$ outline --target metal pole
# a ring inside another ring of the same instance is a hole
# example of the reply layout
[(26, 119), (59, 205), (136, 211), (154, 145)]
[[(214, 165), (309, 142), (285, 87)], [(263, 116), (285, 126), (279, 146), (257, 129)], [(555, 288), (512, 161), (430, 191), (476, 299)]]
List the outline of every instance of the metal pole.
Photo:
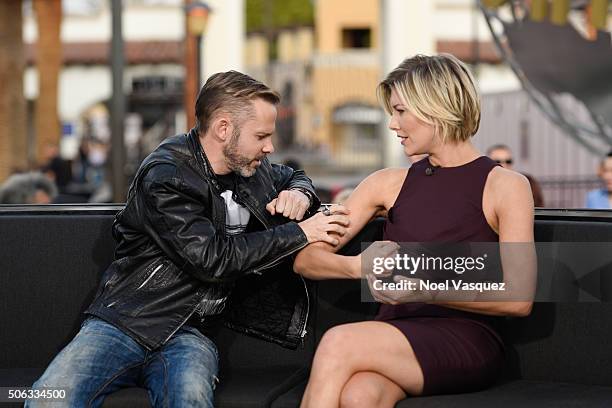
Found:
[(111, 110), (110, 114), (111, 122), (111, 158), (113, 201), (117, 203), (124, 202), (126, 199), (125, 149), (124, 144), (124, 121), (126, 105), (123, 87), (124, 59), (124, 45), (122, 31), (122, 0), (111, 0), (112, 18), (112, 30), (111, 51), (112, 87)]
[[(184, 61), (185, 73), (183, 102), (186, 121), (187, 131), (195, 125), (194, 107), (199, 89), (199, 79), (197, 71), (198, 69), (196, 59), (199, 55), (198, 52), (197, 41), (194, 35), (191, 34), (189, 28), (189, 19), (186, 12), (185, 18)], [(192, 3), (192, 0), (184, 0), (185, 7)]]
[(203, 66), (202, 61), (204, 55), (202, 51), (203, 35), (197, 35), (197, 53), (196, 51), (197, 58), (197, 66), (196, 77), (197, 93), (203, 85), (202, 79), (204, 76), (202, 70)]
[(472, 67), (472, 72), (476, 80), (479, 76), (480, 50), (480, 45), (478, 25), (479, 25), (480, 12), (478, 4), (478, 0), (474, 0), (474, 4), (471, 11), (472, 19), (472, 60), (473, 58)]

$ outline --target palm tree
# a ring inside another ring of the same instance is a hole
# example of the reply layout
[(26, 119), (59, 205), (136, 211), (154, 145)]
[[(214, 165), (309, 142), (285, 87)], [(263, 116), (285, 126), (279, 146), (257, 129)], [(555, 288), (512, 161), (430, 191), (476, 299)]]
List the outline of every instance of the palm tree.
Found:
[(49, 146), (58, 146), (60, 139), (60, 123), (58, 113), (58, 83), (59, 75), (62, 64), (62, 50), (60, 36), (60, 32), (62, 17), (62, 0), (33, 0), (34, 10), (36, 14), (38, 30), (38, 40), (36, 50), (36, 59), (39, 75), (39, 93), (35, 108), (35, 127), (37, 150), (37, 160), (44, 160), (44, 153)]
[(25, 169), (27, 164), (26, 102), (23, 91), (23, 76), (25, 68), (25, 51), (22, 36), (22, 1), (0, 1), (0, 183), (15, 169)]

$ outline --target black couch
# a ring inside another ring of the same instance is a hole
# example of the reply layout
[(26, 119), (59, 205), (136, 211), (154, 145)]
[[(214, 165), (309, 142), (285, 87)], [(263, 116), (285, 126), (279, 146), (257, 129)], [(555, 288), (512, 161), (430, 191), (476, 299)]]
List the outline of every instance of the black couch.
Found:
[[(111, 261), (115, 243), (109, 233), (113, 217), (120, 207), (90, 205), (86, 206), (0, 206), (0, 387), (29, 386), (41, 373), (56, 353), (73, 338), (83, 318), (82, 312), (90, 301), (101, 273)], [(397, 407), (466, 407), (481, 406), (512, 407), (612, 407), (612, 342), (612, 303), (590, 302), (566, 302), (562, 303), (536, 303), (529, 318), (505, 319), (500, 329), (507, 346), (506, 372), (498, 385), (482, 392), (406, 399)], [(324, 281), (311, 284), (312, 305), (309, 333), (302, 348), (292, 351), (223, 329), (216, 339), (221, 355), (221, 382), (216, 393), (216, 407), (298, 407), (317, 342), (328, 328), (340, 323), (368, 319), (375, 313), (376, 304), (361, 303), (359, 283), (352, 281)], [(587, 211), (537, 210), (536, 240), (556, 242), (612, 242), (612, 211)], [(141, 389), (126, 389), (109, 396), (104, 403), (105, 407), (149, 407), (146, 392)], [(345, 250), (350, 253), (359, 252), (360, 242), (380, 239), (381, 221), (371, 223)], [(607, 277), (604, 270), (599, 277), (602, 284), (600, 297), (605, 297)]]

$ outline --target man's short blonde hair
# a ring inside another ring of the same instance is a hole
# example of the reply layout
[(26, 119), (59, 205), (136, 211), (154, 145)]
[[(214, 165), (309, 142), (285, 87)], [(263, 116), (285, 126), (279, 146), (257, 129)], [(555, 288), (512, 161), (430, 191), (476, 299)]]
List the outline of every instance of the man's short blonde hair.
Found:
[(377, 90), (379, 98), (389, 114), (393, 111), (390, 105), (390, 99), (392, 91), (396, 91), (406, 108), (420, 120), (434, 126), (437, 135), (441, 137), (443, 142), (458, 142), (467, 140), (476, 133), (479, 127), (481, 113), (480, 100), (473, 78), (465, 64), (455, 57), (449, 54), (442, 54), (435, 56), (417, 55), (411, 58), (406, 59), (385, 78), (379, 85)]

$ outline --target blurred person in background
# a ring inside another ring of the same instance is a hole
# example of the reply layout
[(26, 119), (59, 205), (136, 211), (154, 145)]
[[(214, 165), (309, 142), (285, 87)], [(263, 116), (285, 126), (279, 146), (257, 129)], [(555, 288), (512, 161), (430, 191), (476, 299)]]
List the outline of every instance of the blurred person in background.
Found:
[[(508, 146), (503, 144), (497, 144), (490, 147), (487, 151), (487, 156), (488, 156), (503, 167), (510, 170), (514, 170), (513, 164), (514, 162), (512, 152)], [(535, 207), (544, 207), (544, 199), (541, 187), (534, 177), (526, 173), (520, 172), (526, 177), (529, 182), (533, 196), (534, 204)]]
[(45, 160), (41, 170), (49, 179), (53, 181), (58, 188), (60, 192), (63, 192), (72, 181), (73, 174), (72, 173), (72, 162), (61, 157), (59, 147), (53, 144), (48, 144), (45, 148), (44, 156)]
[(74, 172), (76, 175), (74, 181), (79, 184), (86, 184), (88, 181), (88, 177), (89, 169), (91, 165), (89, 161), (90, 143), (90, 139), (87, 137), (83, 137), (80, 142), (76, 161), (74, 164)]
[(93, 140), (89, 142), (89, 146), (87, 156), (88, 172), (87, 177), (88, 183), (94, 188), (99, 188), (104, 183), (107, 160), (109, 148), (108, 144)]
[(612, 149), (600, 163), (597, 174), (604, 184), (604, 187), (587, 192), (585, 207), (592, 209), (608, 209), (612, 208)]
[(407, 396), (443, 394), (476, 391), (492, 385), (501, 371), (504, 359), (504, 345), (494, 328), (495, 316), (524, 316), (530, 313), (532, 305), (530, 298), (508, 297), (494, 301), (459, 301), (429, 298), (423, 299), (412, 290), (378, 290), (372, 284), (372, 271), (368, 272), (367, 255), (344, 256), (334, 253), (357, 234), (376, 213), (386, 214), (383, 238), (393, 246), (402, 242), (444, 242), (448, 243), (481, 242), (523, 242), (531, 257), (522, 257), (532, 266), (534, 207), (528, 181), (523, 175), (504, 168), (478, 151), (470, 141), (480, 124), (480, 100), (472, 77), (466, 65), (448, 53), (436, 56), (419, 55), (405, 60), (378, 85), (379, 96), (391, 118), (389, 128), (396, 133), (406, 155), (429, 154), (409, 168), (390, 168), (375, 172), (360, 183), (345, 203), (350, 222), (347, 232), (336, 247), (320, 243), (310, 245), (298, 254), (294, 266), (295, 272), (312, 279), (367, 278), (373, 297), (381, 304), (375, 320), (338, 325), (325, 333), (318, 346), (302, 402), (301, 408), (370, 407), (390, 408)]
[(41, 173), (37, 172), (31, 172), (11, 175), (0, 188), (0, 204), (50, 204), (57, 195), (57, 188), (53, 182), (47, 177)]

